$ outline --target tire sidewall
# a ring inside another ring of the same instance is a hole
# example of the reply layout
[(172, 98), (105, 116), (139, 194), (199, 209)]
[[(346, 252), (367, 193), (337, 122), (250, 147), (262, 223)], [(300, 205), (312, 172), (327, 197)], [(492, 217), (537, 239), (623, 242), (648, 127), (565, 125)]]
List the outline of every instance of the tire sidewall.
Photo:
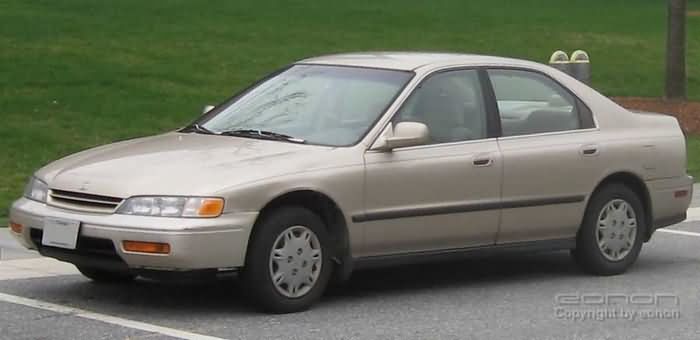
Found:
[[(329, 236), (324, 223), (316, 214), (307, 209), (299, 207), (284, 207), (274, 211), (262, 219), (260, 223), (256, 224), (247, 256), (245, 266), (242, 273), (246, 289), (252, 293), (255, 299), (254, 303), (268, 312), (281, 313), (295, 312), (307, 309), (322, 296), (332, 272), (331, 250)], [(295, 225), (305, 226), (314, 232), (320, 243), (322, 255), (321, 271), (315, 284), (308, 293), (303, 296), (295, 298), (290, 298), (281, 294), (274, 285), (270, 273), (269, 264), (272, 248), (277, 238), (282, 232)]]
[[(612, 184), (604, 187), (594, 194), (586, 211), (582, 227), (579, 232), (576, 251), (577, 256), (589, 270), (605, 275), (612, 275), (622, 273), (635, 262), (641, 250), (647, 227), (646, 215), (641, 201), (636, 193), (624, 185), (618, 184)], [(627, 202), (633, 208), (637, 221), (637, 232), (633, 246), (629, 253), (623, 259), (616, 261), (609, 260), (602, 253), (598, 245), (597, 236), (597, 230), (598, 218), (603, 208), (611, 201), (616, 199), (621, 199)]]

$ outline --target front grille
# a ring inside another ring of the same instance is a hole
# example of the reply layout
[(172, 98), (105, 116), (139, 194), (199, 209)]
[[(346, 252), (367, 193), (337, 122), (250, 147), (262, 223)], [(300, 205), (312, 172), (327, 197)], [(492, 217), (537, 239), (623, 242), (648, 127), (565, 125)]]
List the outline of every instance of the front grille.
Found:
[(99, 213), (112, 213), (123, 200), (122, 198), (84, 193), (80, 192), (75, 192), (62, 190), (52, 189), (49, 194), (49, 198), (47, 202), (50, 205), (68, 209), (75, 210)]

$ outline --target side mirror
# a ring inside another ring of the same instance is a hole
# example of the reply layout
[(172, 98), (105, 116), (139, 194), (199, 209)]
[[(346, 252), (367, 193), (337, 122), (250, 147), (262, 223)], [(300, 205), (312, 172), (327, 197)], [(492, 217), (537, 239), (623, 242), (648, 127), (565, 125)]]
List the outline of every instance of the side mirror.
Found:
[(204, 106), (204, 107), (202, 111), (202, 115), (207, 113), (216, 107), (212, 105), (208, 105)]
[(428, 142), (429, 136), (428, 128), (425, 124), (417, 122), (400, 122), (393, 128), (393, 132), (392, 134), (390, 128), (385, 135), (379, 138), (372, 149), (379, 150), (391, 150), (397, 148), (422, 145)]

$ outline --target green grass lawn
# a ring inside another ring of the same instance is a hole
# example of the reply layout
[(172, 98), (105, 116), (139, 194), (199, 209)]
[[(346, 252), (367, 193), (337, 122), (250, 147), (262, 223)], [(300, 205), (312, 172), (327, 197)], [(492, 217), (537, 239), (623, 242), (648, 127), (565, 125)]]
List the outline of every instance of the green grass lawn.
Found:
[[(118, 139), (166, 131), (179, 127), (197, 115), (204, 104), (218, 102), (246, 84), (273, 69), (300, 58), (323, 53), (363, 50), (440, 50), (504, 55), (544, 61), (554, 49), (586, 49), (593, 56), (593, 84), (607, 95), (658, 96), (662, 94), (665, 29), (665, 1), (655, 0), (555, 0), (427, 1), (419, 0), (349, 1), (313, 0), (279, 1), (180, 1), (4, 0), (0, 2), (0, 204), (0, 216), (6, 215), (10, 200), (19, 196), (27, 177), (40, 166), (63, 155)], [(689, 96), (700, 100), (700, 69), (693, 61), (700, 60), (700, 17), (688, 18)], [(691, 139), (691, 170), (700, 175), (700, 141)], [(694, 0), (689, 7), (700, 10), (700, 2)]]

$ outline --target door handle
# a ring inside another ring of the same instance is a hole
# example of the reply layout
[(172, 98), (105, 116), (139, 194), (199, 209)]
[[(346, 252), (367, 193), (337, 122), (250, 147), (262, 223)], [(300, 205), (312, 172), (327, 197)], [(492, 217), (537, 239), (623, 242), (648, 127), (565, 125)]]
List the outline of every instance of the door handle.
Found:
[(586, 145), (581, 148), (581, 154), (584, 156), (593, 156), (597, 155), (599, 151), (597, 145)]
[(473, 165), (479, 167), (485, 167), (489, 166), (493, 163), (491, 158), (477, 158), (473, 160)]

